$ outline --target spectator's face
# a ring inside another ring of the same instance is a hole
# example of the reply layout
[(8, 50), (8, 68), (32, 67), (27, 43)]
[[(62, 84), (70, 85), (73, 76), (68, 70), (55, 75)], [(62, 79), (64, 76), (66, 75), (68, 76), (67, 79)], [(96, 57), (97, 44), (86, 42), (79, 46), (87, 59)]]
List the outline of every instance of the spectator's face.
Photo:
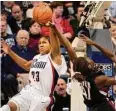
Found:
[(1, 23), (1, 27), (0, 25), (1, 29), (1, 33), (6, 33), (7, 28), (7, 24), (5, 20), (2, 20)]
[(14, 2), (15, 1), (3, 1), (3, 5), (4, 3), (5, 7), (10, 8), (13, 6)]
[(19, 31), (21, 32), (18, 32), (16, 40), (18, 45), (24, 47), (28, 45), (29, 39), (29, 34), (28, 33), (24, 31)]
[(56, 16), (62, 16), (63, 10), (63, 6), (58, 6), (58, 7), (54, 9), (54, 12)]
[(16, 20), (17, 21), (23, 20), (21, 19), (23, 18), (22, 15), (23, 14), (22, 11), (19, 6), (13, 6), (12, 9), (12, 15)]
[(51, 48), (50, 47), (50, 43), (47, 38), (43, 37), (41, 37), (39, 41), (39, 50), (40, 54), (44, 54), (42, 55), (47, 54), (49, 53)]
[(36, 35), (40, 33), (41, 32), (41, 28), (39, 24), (36, 22), (30, 27), (30, 30), (31, 34)]
[(80, 7), (78, 8), (77, 9), (77, 15), (79, 18), (84, 10), (84, 7)]
[(116, 38), (116, 26), (115, 26), (110, 30), (111, 32), (111, 38), (112, 36), (115, 40)]
[(66, 90), (67, 86), (65, 81), (64, 80), (60, 78), (61, 79), (58, 79), (56, 87), (56, 91), (58, 95), (63, 96), (67, 95), (66, 94)]

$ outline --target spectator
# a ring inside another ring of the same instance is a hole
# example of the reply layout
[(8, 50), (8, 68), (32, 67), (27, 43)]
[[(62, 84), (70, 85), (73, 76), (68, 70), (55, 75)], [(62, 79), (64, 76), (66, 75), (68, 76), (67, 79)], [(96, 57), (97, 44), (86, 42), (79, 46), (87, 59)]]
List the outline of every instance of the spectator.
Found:
[(79, 24), (82, 12), (84, 11), (84, 5), (79, 5), (77, 8), (76, 12), (75, 10), (76, 16), (76, 18), (70, 21), (70, 23), (74, 31), (74, 36), (77, 36), (79, 27)]
[(59, 1), (55, 2), (57, 1), (53, 2), (52, 1), (51, 6), (53, 9), (53, 13), (52, 22), (55, 23), (55, 24), (58, 29), (63, 35), (65, 37), (69, 39), (71, 39), (73, 36), (73, 31), (71, 26), (70, 25), (68, 20), (62, 17), (63, 10), (63, 6), (62, 2), (57, 2)]
[(23, 27), (23, 29), (27, 29), (25, 30), (29, 31), (30, 35), (29, 44), (27, 45), (37, 53), (39, 53), (38, 47), (38, 43), (41, 35), (42, 35), (41, 27), (40, 26), (36, 21), (31, 18), (27, 18), (24, 22)]
[(21, 8), (18, 4), (14, 4), (12, 7), (11, 12), (12, 10), (12, 17), (11, 15), (8, 19), (8, 23), (13, 33), (17, 33), (22, 27), (22, 22), (24, 18), (23, 17), (23, 12)]
[[(1, 14), (1, 20), (3, 20), (7, 21), (8, 14), (7, 13), (3, 11)], [(12, 34), (12, 32), (10, 27), (7, 23), (7, 32), (8, 34)]]
[[(53, 9), (53, 13), (52, 22), (55, 23), (55, 24), (58, 29), (63, 35), (65, 37), (69, 39), (72, 39), (73, 38), (73, 34), (74, 34), (73, 30), (70, 24), (69, 25), (69, 21), (63, 17), (62, 16), (63, 10), (63, 6), (62, 2), (56, 1), (55, 1), (51, 3), (51, 8)], [(48, 28), (46, 27), (42, 27), (43, 32), (44, 30), (44, 35), (48, 35), (49, 33)]]
[(15, 44), (15, 35), (8, 34), (7, 31), (7, 21), (4, 19), (2, 19), (1, 22), (1, 31), (0, 29), (1, 33), (1, 38), (5, 40), (10, 47), (15, 46), (16, 42)]
[[(5, 40), (7, 44), (11, 47), (15, 46), (16, 44), (15, 39), (15, 35), (8, 34), (7, 31), (7, 23), (6, 19), (2, 16), (1, 15), (1, 20), (0, 24), (1, 30), (0, 28), (1, 34), (1, 39)], [(1, 101), (2, 105), (6, 103), (8, 100), (8, 96), (11, 96), (9, 95), (8, 94), (5, 87), (4, 86), (4, 79), (6, 75), (4, 71), (8, 69), (9, 67), (8, 65), (8, 67), (4, 69), (4, 65), (6, 56), (1, 50), (1, 91), (4, 95), (4, 100)], [(16, 82), (14, 78), (13, 77), (11, 82), (14, 84), (15, 87), (16, 83)], [(13, 88), (14, 93), (16, 94), (17, 93), (17, 89)], [(11, 76), (7, 77), (10, 78), (10, 77)], [(7, 60), (6, 63), (7, 65)]]
[(16, 3), (13, 1), (3, 1), (1, 8), (2, 8), (2, 12), (5, 11), (8, 15), (9, 17), (11, 14), (11, 10), (12, 6)]
[(69, 110), (70, 111), (70, 106), (71, 102), (70, 104), (71, 99), (70, 101), (70, 95), (68, 95), (66, 91), (67, 87), (66, 81), (67, 82), (63, 77), (60, 77), (57, 82), (55, 93), (54, 95), (56, 100), (54, 105), (52, 111), (63, 111), (63, 108), (68, 108)]
[(110, 30), (111, 34), (111, 38), (113, 46), (113, 50), (116, 55), (116, 25), (113, 25)]
[[(10, 57), (10, 56), (7, 55), (2, 61), (2, 74), (3, 86), (5, 90), (5, 94), (9, 97), (11, 97), (15, 95), (18, 91), (17, 90), (17, 80), (16, 82), (17, 74), (20, 73), (28, 73), (27, 71), (23, 69), (14, 62)], [(29, 34), (28, 32), (24, 30), (20, 30), (17, 34), (16, 38), (17, 44), (16, 46), (12, 47), (12, 50), (21, 57), (27, 60), (31, 60), (35, 55), (35, 54), (31, 49), (27, 47), (29, 39)]]
[(110, 15), (110, 20), (114, 23), (116, 24), (116, 1), (112, 1), (112, 2), (108, 11), (109, 11)]

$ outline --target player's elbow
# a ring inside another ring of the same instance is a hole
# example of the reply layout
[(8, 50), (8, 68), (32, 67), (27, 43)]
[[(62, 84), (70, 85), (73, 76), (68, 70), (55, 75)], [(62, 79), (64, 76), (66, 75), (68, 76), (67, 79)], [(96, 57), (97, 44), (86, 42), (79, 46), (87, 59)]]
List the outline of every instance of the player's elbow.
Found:
[(24, 64), (24, 69), (27, 71), (31, 70), (30, 69), (29, 65), (28, 67), (27, 64)]

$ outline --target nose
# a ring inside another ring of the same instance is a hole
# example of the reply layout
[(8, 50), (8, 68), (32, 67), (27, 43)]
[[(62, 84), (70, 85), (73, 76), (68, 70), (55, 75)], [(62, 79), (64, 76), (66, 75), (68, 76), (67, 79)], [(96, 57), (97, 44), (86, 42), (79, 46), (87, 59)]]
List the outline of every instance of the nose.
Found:
[(43, 47), (44, 45), (43, 44), (39, 44), (39, 47)]

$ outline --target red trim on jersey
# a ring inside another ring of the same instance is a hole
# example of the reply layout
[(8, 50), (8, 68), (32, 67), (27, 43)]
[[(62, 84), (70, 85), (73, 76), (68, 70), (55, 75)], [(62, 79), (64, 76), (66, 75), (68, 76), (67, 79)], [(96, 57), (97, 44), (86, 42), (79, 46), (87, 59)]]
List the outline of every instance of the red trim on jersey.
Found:
[(55, 71), (53, 70), (55, 70), (53, 65), (52, 64), (50, 59), (50, 61), (52, 69), (53, 78), (51, 90), (51, 94), (49, 95), (50, 97), (50, 103), (46, 109), (46, 111), (49, 111), (50, 110), (52, 105), (53, 105), (54, 101), (53, 95), (54, 87), (55, 87), (54, 84), (55, 75)]
[(52, 65), (51, 61), (50, 61), (52, 69), (53, 79), (52, 83), (51, 94), (49, 95), (52, 95), (54, 90), (54, 86), (55, 88), (54, 83), (55, 75), (55, 71), (53, 70), (55, 70), (53, 65)]

